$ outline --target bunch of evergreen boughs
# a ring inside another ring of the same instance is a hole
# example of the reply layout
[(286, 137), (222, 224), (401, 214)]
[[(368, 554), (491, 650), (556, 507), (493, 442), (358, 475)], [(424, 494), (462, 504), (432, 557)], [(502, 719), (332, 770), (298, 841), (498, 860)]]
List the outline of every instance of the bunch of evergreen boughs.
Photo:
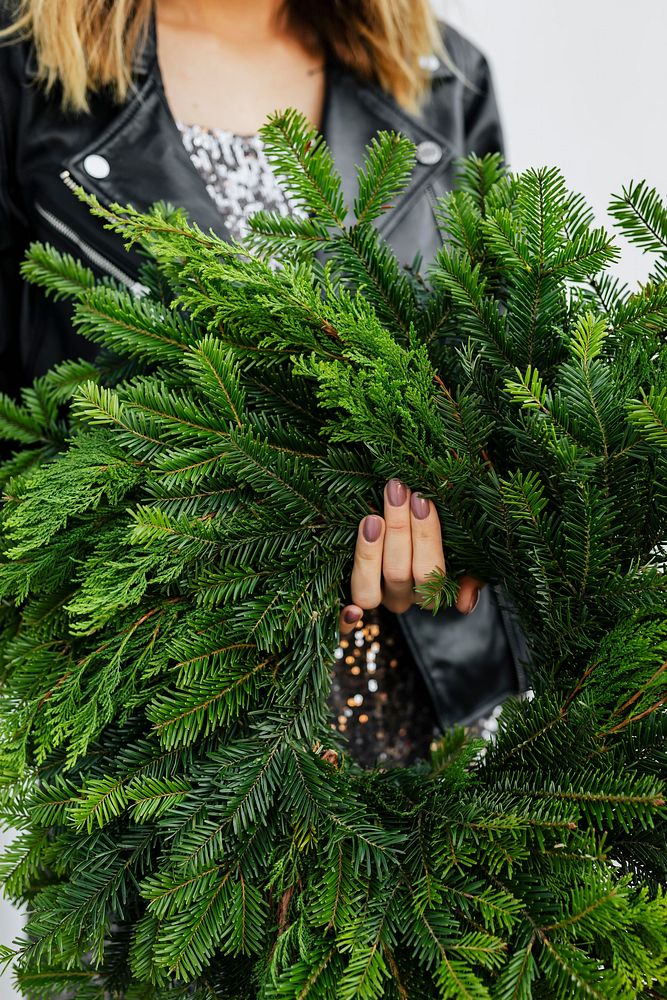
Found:
[[(650, 279), (632, 293), (606, 272), (619, 250), (555, 168), (508, 173), (498, 155), (460, 160), (457, 188), (439, 203), (445, 245), (427, 274), (400, 268), (373, 224), (410, 176), (414, 149), (405, 137), (381, 133), (368, 152), (350, 222), (327, 146), (291, 111), (273, 117), (262, 131), (267, 151), (307, 218), (258, 217), (243, 248), (189, 226), (182, 212), (162, 203), (147, 215), (85, 199), (113, 230), (143, 247), (145, 296), (136, 296), (49, 248), (33, 245), (23, 271), (51, 294), (75, 299), (76, 326), (101, 347), (98, 363), (65, 362), (0, 411), (3, 433), (24, 446), (6, 467), (0, 574), (3, 624), (3, 817), (20, 832), (1, 864), (7, 895), (30, 906), (25, 936), (11, 949), (20, 991), (38, 1000), (66, 992), (80, 1000), (280, 1000), (654, 998), (667, 996), (666, 812), (667, 588), (662, 561), (667, 530), (667, 215), (658, 195), (641, 181), (612, 202), (610, 210), (624, 236), (658, 256)], [(394, 475), (435, 500), (442, 520), (449, 573), (425, 587), (425, 597), (450, 603), (461, 572), (502, 584), (514, 602), (531, 649), (534, 697), (505, 704), (493, 745), (446, 732), (430, 760), (408, 768), (363, 770), (350, 759), (328, 716), (327, 701), (338, 614), (360, 517), (381, 503), (382, 485)]]

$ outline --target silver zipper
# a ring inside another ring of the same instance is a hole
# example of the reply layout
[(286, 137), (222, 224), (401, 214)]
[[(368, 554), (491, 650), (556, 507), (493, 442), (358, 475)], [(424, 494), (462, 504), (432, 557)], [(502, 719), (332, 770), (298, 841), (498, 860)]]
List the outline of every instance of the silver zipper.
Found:
[[(93, 264), (120, 283), (125, 285), (133, 295), (140, 297), (148, 293), (149, 288), (125, 272), (79, 236), (74, 230), (51, 212), (40, 204), (36, 203), (37, 212), (49, 223), (49, 225), (75, 245), (88, 259)], [(77, 186), (71, 177), (68, 171), (63, 171), (60, 176), (68, 188), (74, 190)]]
[(75, 181), (71, 177), (69, 170), (63, 170), (60, 174), (60, 178), (67, 187), (75, 193), (78, 186)]

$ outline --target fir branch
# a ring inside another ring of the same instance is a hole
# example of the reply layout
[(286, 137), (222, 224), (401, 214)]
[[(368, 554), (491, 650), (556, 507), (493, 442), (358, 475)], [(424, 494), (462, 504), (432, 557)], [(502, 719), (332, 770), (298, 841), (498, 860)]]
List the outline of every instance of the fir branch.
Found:
[[(0, 406), (0, 432), (21, 447), (0, 473), (8, 486), (1, 518), (0, 813), (20, 832), (0, 871), (9, 893), (32, 909), (25, 936), (0, 956), (15, 964), (17, 983), (41, 998), (69, 989), (81, 1000), (123, 995), (129, 1000), (463, 997), (520, 1000), (577, 995), (642, 999), (665, 984), (665, 719), (667, 462), (664, 207), (646, 181), (631, 185), (612, 207), (621, 231), (658, 258), (649, 281), (633, 293), (605, 272), (619, 251), (555, 166), (509, 174), (498, 155), (460, 160), (457, 186), (435, 206), (444, 245), (428, 268), (403, 269), (375, 224), (408, 182), (415, 149), (403, 135), (381, 132), (366, 152), (351, 213), (324, 139), (294, 109), (273, 115), (262, 131), (277, 172), (300, 210), (297, 218), (257, 215), (249, 241), (230, 244), (189, 224), (184, 211), (160, 203), (146, 213), (79, 195), (101, 221), (146, 258), (139, 299), (47, 247), (32, 246), (24, 273), (54, 297), (72, 300), (81, 333), (106, 349), (94, 362), (67, 362)], [(360, 517), (379, 508), (383, 482), (391, 475), (433, 498), (441, 520), (448, 568), (418, 590), (445, 625), (464, 572), (490, 583), (505, 624), (524, 631), (532, 696), (505, 701), (494, 740), (471, 739), (462, 727), (442, 735), (428, 758), (408, 767), (361, 768), (329, 714), (337, 623)]]

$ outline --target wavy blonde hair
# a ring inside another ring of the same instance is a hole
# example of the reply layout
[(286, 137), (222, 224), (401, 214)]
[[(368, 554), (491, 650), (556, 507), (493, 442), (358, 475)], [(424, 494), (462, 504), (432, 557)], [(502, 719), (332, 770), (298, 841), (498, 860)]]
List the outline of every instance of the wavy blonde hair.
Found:
[[(62, 105), (68, 110), (87, 111), (89, 94), (109, 86), (118, 102), (124, 102), (131, 86), (133, 56), (145, 39), (154, 0), (19, 0), (12, 25), (0, 31), (0, 39), (13, 36), (31, 39), (35, 47), (39, 79), (49, 93), (58, 83), (62, 89)], [(377, 83), (391, 93), (406, 110), (418, 111), (429, 86), (430, 72), (420, 63), (420, 57), (432, 53), (451, 66), (430, 0), (282, 0), (281, 15), (291, 28), (321, 39), (335, 58), (363, 80)]]

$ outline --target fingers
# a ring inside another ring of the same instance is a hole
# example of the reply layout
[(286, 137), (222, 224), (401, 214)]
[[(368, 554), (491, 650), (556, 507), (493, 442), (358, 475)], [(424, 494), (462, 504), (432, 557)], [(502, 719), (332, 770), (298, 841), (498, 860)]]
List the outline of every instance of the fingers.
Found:
[(397, 479), (391, 479), (386, 485), (384, 493), (384, 507), (385, 529), (382, 569), (384, 584), (382, 603), (392, 612), (403, 613), (414, 602), (414, 593), (412, 567), (412, 544), (410, 514), (410, 490)]
[(412, 541), (412, 571), (415, 587), (422, 585), (433, 570), (437, 568), (445, 572), (445, 560), (443, 548), (440, 521), (434, 504), (429, 500), (424, 499), (417, 493), (413, 493), (410, 499), (410, 514)]
[(462, 613), (470, 614), (476, 608), (481, 590), (486, 584), (486, 582), (471, 576), (462, 576), (460, 582), (459, 591), (456, 602), (457, 609)]
[(342, 610), (339, 621), (339, 633), (342, 637), (348, 635), (357, 628), (361, 626), (361, 621), (363, 612), (357, 605), (347, 605)]
[[(434, 503), (412, 492), (397, 479), (391, 479), (385, 487), (384, 518), (374, 514), (367, 515), (359, 524), (351, 582), (351, 604), (342, 609), (340, 620), (340, 635), (347, 635), (360, 625), (363, 610), (375, 608), (381, 603), (389, 610), (399, 614), (407, 610), (415, 599), (414, 589), (425, 583), (434, 569), (446, 570), (440, 521)], [(460, 613), (468, 614), (474, 611), (485, 582), (472, 576), (465, 576), (461, 578), (455, 606)]]
[[(422, 584), (435, 567), (445, 570), (445, 563), (440, 522), (435, 505), (430, 501), (425, 500), (417, 493), (413, 493), (410, 504), (413, 548), (412, 570), (416, 587)], [(486, 585), (484, 581), (467, 575), (461, 577), (458, 595), (455, 605), (459, 613), (470, 614), (475, 610), (481, 589)]]
[(361, 609), (370, 609), (378, 606), (382, 599), (382, 590), (381, 579), (385, 522), (379, 515), (367, 515), (359, 525), (351, 582), (352, 602)]

